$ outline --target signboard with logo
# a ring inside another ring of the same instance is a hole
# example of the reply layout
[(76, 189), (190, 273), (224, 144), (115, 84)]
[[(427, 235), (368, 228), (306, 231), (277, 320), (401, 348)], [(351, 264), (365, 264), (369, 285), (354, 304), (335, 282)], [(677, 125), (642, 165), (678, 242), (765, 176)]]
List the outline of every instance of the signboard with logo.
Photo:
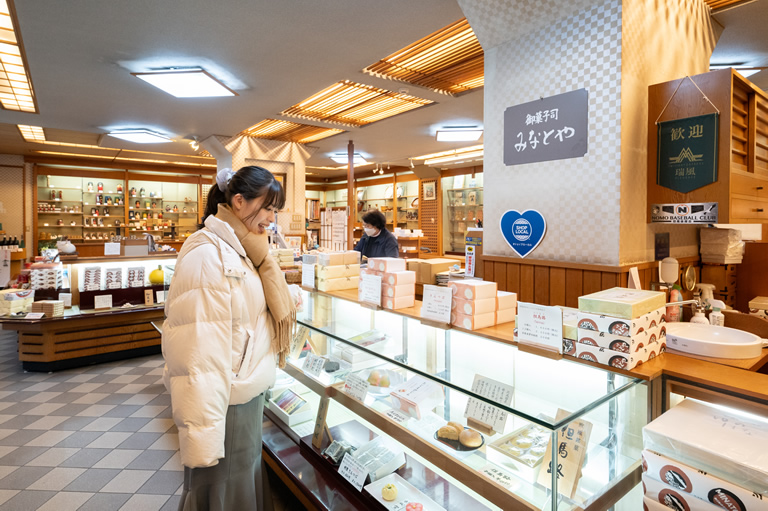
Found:
[(655, 223), (698, 224), (705, 224), (718, 223), (718, 202), (706, 202), (704, 203), (657, 204), (651, 204), (651, 221)]
[(687, 193), (717, 181), (718, 137), (719, 113), (708, 114), (658, 123), (657, 175), (656, 184), (682, 193)]
[(509, 210), (503, 214), (500, 220), (500, 229), (505, 240), (509, 245), (520, 257), (524, 258), (537, 247), (542, 240), (546, 231), (546, 222), (542, 214), (535, 210), (527, 210), (522, 213), (515, 210)]
[(513, 165), (580, 157), (584, 156), (588, 149), (588, 92), (585, 88), (510, 107), (504, 111), (504, 165)]

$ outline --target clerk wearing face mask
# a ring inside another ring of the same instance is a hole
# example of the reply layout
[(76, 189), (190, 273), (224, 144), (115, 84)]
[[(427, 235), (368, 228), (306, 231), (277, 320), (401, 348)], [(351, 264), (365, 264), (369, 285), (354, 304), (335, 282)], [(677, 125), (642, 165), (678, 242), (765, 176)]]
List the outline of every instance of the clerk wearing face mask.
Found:
[(398, 257), (399, 248), (397, 240), (395, 236), (385, 228), (386, 219), (383, 213), (378, 210), (371, 210), (363, 215), (362, 220), (365, 233), (353, 250), (361, 252), (361, 256), (370, 258), (375, 257)]

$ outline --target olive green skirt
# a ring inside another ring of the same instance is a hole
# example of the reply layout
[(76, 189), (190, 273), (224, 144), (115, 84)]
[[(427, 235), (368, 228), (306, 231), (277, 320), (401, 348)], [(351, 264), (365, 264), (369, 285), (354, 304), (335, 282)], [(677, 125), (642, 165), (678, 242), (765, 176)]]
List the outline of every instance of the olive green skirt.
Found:
[(264, 393), (245, 404), (229, 406), (226, 417), (225, 444), (225, 456), (216, 466), (190, 469), (184, 466), (184, 480), (183, 491), (179, 505), (179, 511), (218, 511), (247, 510), (272, 511), (272, 506), (266, 472), (262, 467), (262, 430)]

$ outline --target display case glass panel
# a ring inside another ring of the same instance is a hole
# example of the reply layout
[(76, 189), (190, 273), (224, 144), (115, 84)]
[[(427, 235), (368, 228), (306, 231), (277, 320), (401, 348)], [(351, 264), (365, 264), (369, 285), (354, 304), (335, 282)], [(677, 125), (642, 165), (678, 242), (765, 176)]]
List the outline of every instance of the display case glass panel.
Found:
[(476, 173), (474, 177), (470, 174), (446, 177), (442, 178), (443, 202), (443, 246), (445, 252), (458, 253), (463, 254), (465, 249), (464, 245), (467, 229), (473, 227), (481, 227), (483, 220), (483, 173)]

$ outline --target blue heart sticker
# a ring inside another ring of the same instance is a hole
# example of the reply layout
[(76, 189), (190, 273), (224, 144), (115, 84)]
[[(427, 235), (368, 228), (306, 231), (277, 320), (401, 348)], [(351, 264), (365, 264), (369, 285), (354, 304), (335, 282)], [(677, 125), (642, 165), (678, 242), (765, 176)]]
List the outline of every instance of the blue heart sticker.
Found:
[(535, 210), (527, 210), (521, 214), (521, 213), (515, 210), (509, 210), (502, 215), (500, 222), (500, 228), (505, 240), (509, 245), (521, 258), (525, 257), (537, 247), (542, 240), (546, 231), (546, 222), (541, 213)]

